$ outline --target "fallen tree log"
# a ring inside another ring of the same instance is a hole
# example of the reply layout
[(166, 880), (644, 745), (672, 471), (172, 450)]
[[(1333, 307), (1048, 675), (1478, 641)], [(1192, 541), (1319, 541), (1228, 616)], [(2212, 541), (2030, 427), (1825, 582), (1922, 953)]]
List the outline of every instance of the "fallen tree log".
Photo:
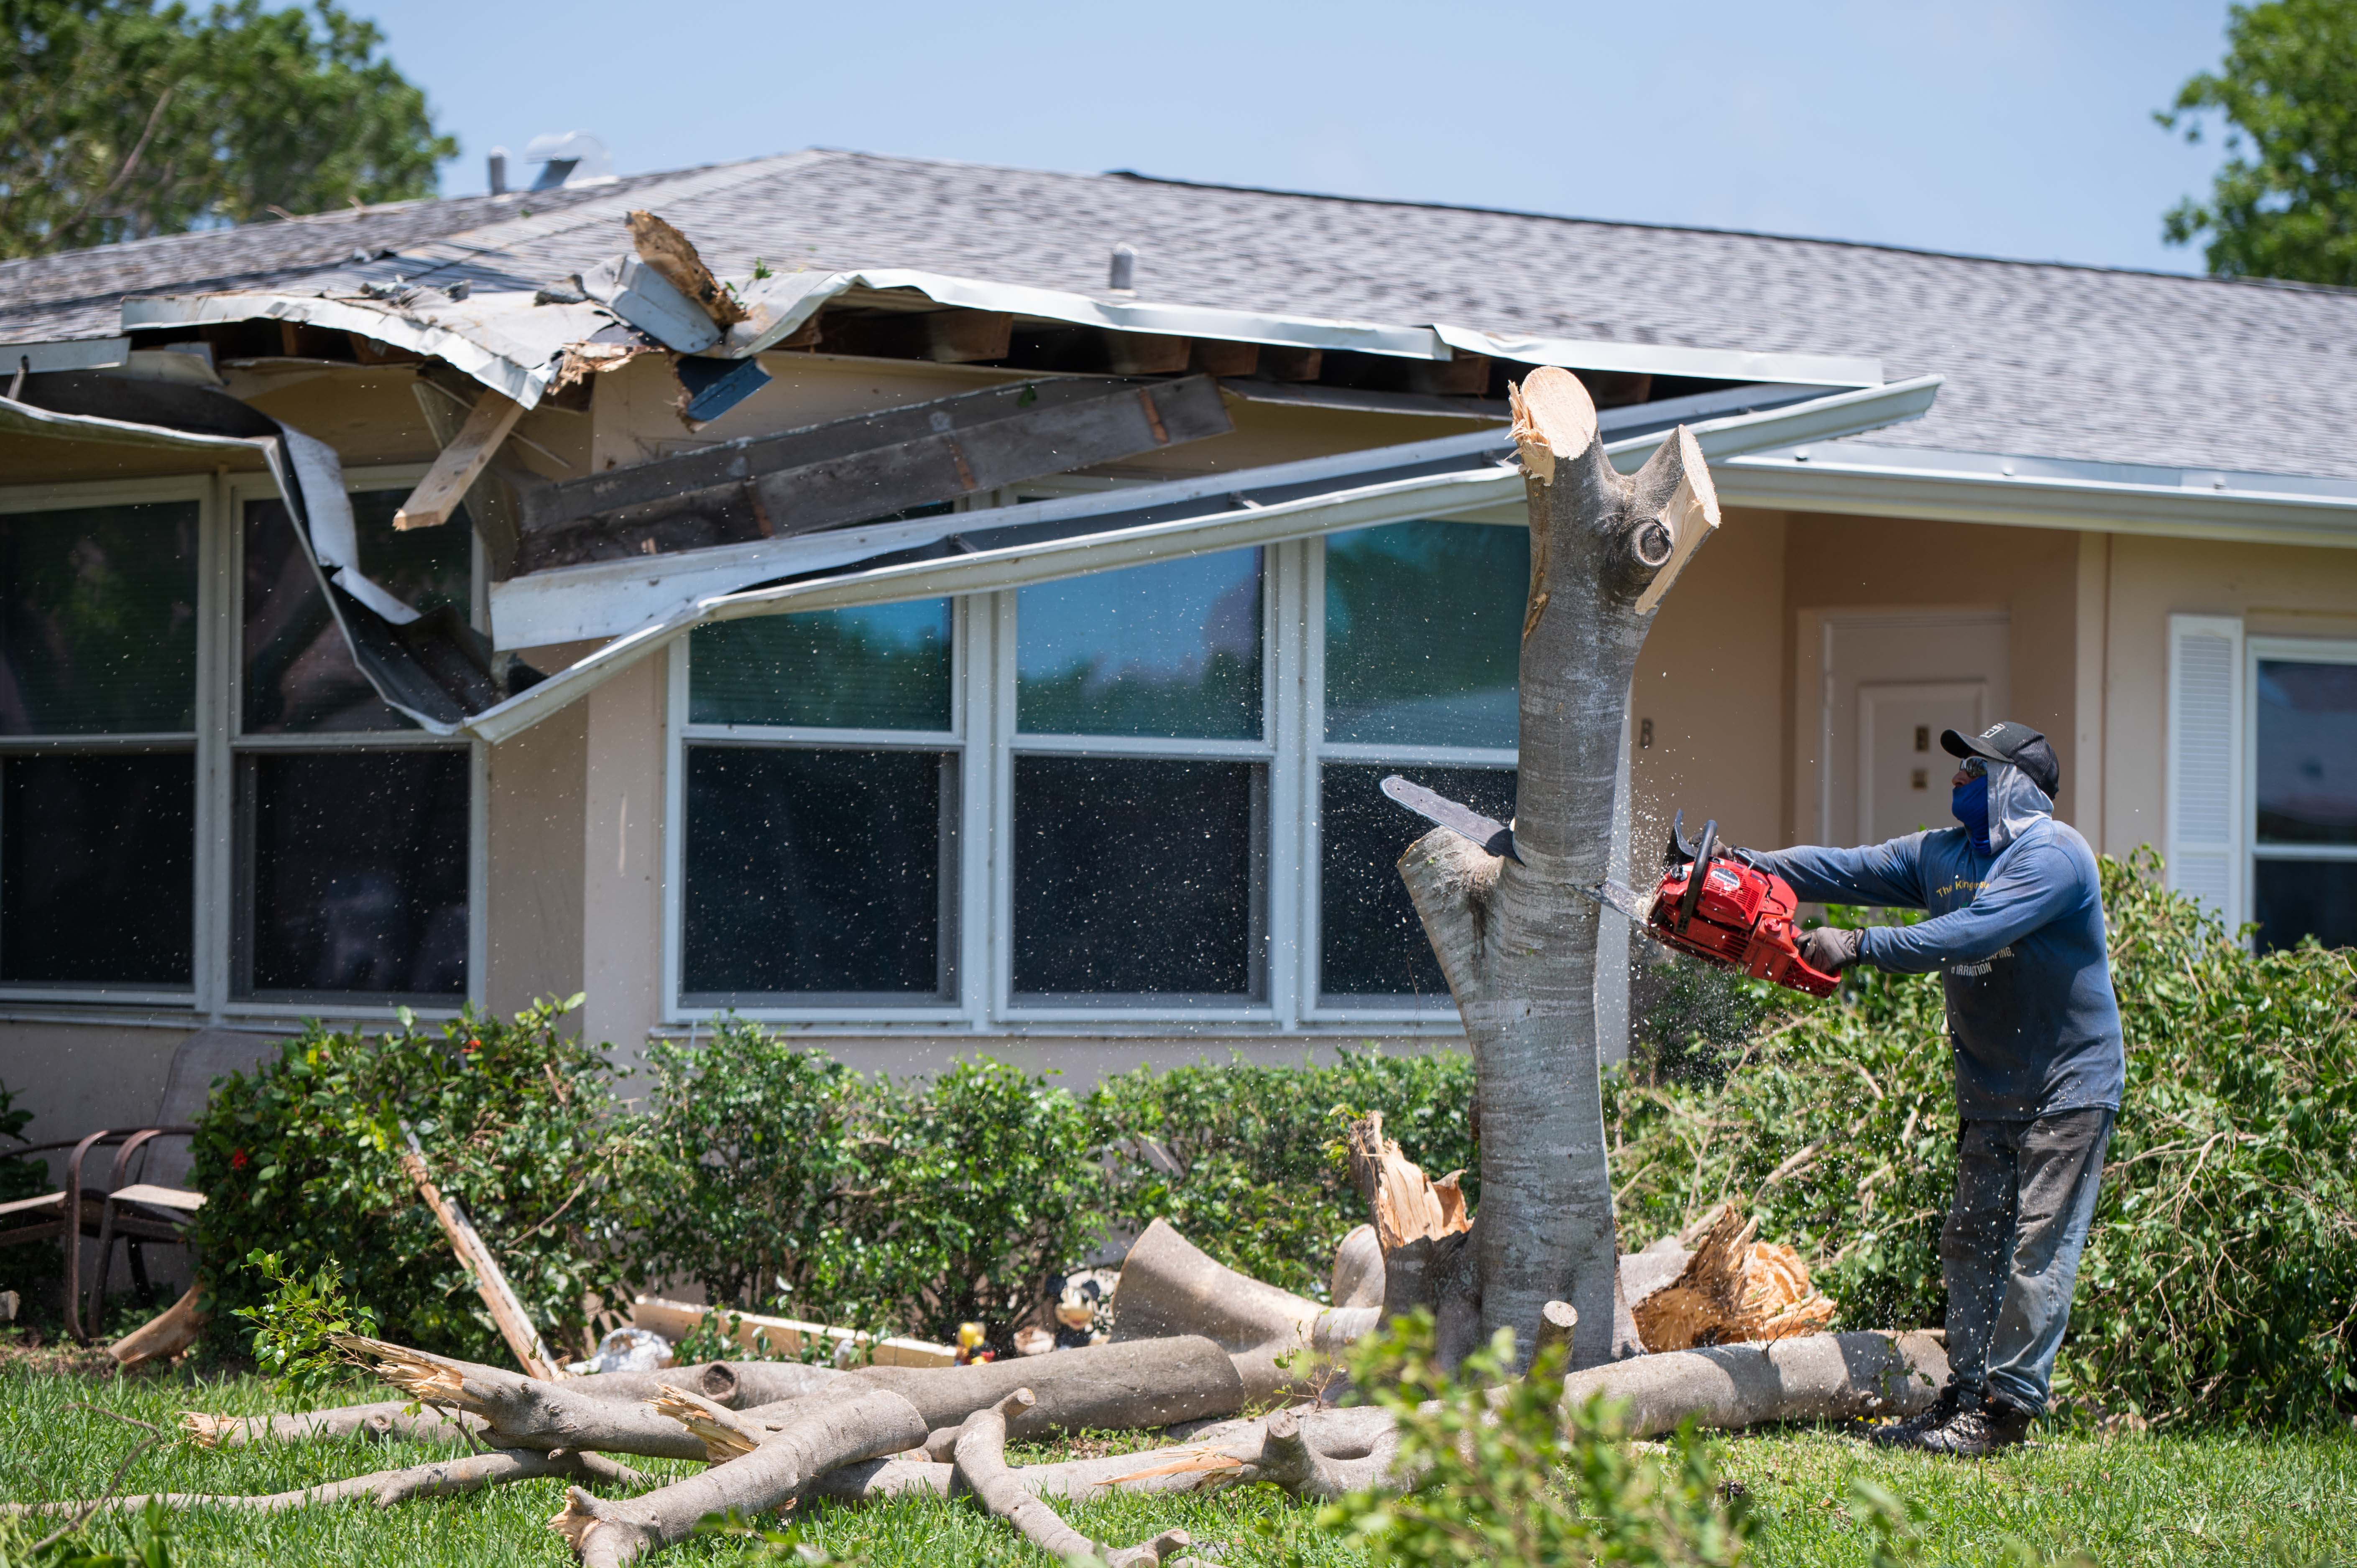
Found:
[(1113, 1344), (1144, 1343), (1172, 1336), (1201, 1336), (1229, 1353), (1253, 1401), (1315, 1390), (1310, 1369), (1295, 1364), (1296, 1353), (1305, 1350), (1329, 1357), (1373, 1329), (1382, 1313), (1379, 1306), (1327, 1307), (1236, 1272), (1211, 1259), (1161, 1219), (1155, 1219), (1134, 1243), (1125, 1260), (1114, 1300)]
[[(414, 1440), (460, 1442), (490, 1432), (489, 1424), (479, 1416), (428, 1408), (408, 1414), (413, 1400), (396, 1400), (263, 1416), (234, 1417), (184, 1411), (180, 1423), (200, 1447), (233, 1447), (262, 1440), (376, 1439), (395, 1435)], [(601, 1401), (644, 1401), (667, 1385), (690, 1389), (731, 1408), (769, 1404), (816, 1392), (842, 1374), (834, 1369), (787, 1363), (707, 1362), (651, 1371), (620, 1371), (587, 1375), (565, 1382), (568, 1391)], [(515, 1376), (501, 1369), (482, 1368), (479, 1370), (507, 1379)]]
[(1948, 1380), (1949, 1367), (1943, 1339), (1925, 1331), (1900, 1333), (1852, 1331), (1643, 1356), (1571, 1374), (1565, 1381), (1566, 1403), (1598, 1394), (1627, 1402), (1627, 1434), (1643, 1438), (1673, 1430), (1688, 1416), (1709, 1428), (1734, 1429), (1770, 1423), (1861, 1419), (1913, 1414), (1931, 1406)]
[(907, 1450), (924, 1442), (928, 1427), (916, 1406), (889, 1390), (848, 1388), (807, 1400), (792, 1420), (740, 1458), (625, 1501), (601, 1499), (579, 1487), (569, 1488), (567, 1505), (550, 1523), (590, 1568), (618, 1568), (651, 1550), (687, 1538), (708, 1515), (737, 1512), (754, 1517), (780, 1508), (811, 1480), (841, 1465)]
[(954, 1446), (955, 1474), (993, 1515), (1007, 1520), (1032, 1543), (1059, 1562), (1082, 1561), (1110, 1568), (1159, 1568), (1168, 1560), (1179, 1568), (1205, 1568), (1199, 1558), (1175, 1555), (1192, 1544), (1191, 1536), (1182, 1529), (1168, 1531), (1135, 1548), (1111, 1548), (1082, 1534), (1067, 1524), (1049, 1504), (1017, 1481), (1004, 1455), (1010, 1416), (1028, 1412), (1035, 1402), (1029, 1389), (1017, 1389), (997, 1405), (968, 1415)]
[(142, 1511), (151, 1502), (171, 1509), (216, 1508), (253, 1512), (274, 1512), (327, 1502), (366, 1499), (383, 1509), (418, 1498), (451, 1495), (509, 1482), (554, 1476), (584, 1477), (636, 1487), (645, 1486), (647, 1478), (629, 1466), (598, 1455), (573, 1451), (494, 1450), (465, 1457), (372, 1474), (291, 1491), (263, 1495), (160, 1493), (112, 1497), (97, 1502), (70, 1501), (0, 1506), (0, 1516), (123, 1513)]
[(106, 1347), (110, 1356), (126, 1369), (152, 1360), (175, 1356), (196, 1342), (208, 1318), (199, 1308), (199, 1288), (193, 1285), (160, 1315)]

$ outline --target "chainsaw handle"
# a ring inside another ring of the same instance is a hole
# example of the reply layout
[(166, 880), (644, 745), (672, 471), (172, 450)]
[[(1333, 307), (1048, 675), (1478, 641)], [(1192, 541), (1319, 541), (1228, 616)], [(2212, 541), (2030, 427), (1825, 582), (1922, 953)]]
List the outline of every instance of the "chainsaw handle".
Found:
[(1689, 870), (1686, 887), (1681, 898), (1675, 929), (1681, 936), (1684, 933), (1698, 908), (1704, 884), (1717, 848), (1717, 824), (1714, 819), (1706, 822), (1695, 850), (1695, 856)]

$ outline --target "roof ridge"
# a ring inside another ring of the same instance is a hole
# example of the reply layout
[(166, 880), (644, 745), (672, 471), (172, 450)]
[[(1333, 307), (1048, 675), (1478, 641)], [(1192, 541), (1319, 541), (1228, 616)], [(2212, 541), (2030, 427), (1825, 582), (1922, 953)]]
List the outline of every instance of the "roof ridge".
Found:
[(2357, 287), (2275, 278), (2228, 276), (2061, 260), (2011, 257), (1891, 242), (1673, 222), (1590, 217), (1472, 203), (1321, 192), (1153, 175), (1119, 168), (1097, 173), (1041, 169), (1024, 166), (822, 147), (812, 150), (868, 162), (919, 166), (978, 169), (1085, 181), (1113, 180), (1366, 207), (1390, 207), (1490, 215), (1552, 223), (1760, 240), (1784, 244), (1868, 251), (2014, 268), (2046, 269), (2202, 285), (2229, 285), (2340, 296), (2357, 295)]

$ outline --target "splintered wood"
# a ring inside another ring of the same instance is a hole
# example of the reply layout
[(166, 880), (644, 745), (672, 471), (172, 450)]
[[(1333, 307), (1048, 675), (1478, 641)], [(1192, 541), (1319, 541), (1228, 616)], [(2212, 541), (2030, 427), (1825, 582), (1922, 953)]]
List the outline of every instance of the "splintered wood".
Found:
[(1677, 1280), (1642, 1300), (1633, 1311), (1645, 1350), (1656, 1354), (1715, 1344), (1770, 1341), (1823, 1331), (1836, 1315), (1836, 1304), (1815, 1289), (1799, 1255), (1789, 1246), (1756, 1240), (1758, 1224), (1732, 1203), (1725, 1205)]
[(1382, 1250), (1386, 1255), (1408, 1241), (1443, 1237), (1469, 1230), (1470, 1221), (1458, 1179), (1462, 1172), (1452, 1172), (1435, 1182), (1404, 1155), (1398, 1143), (1383, 1134), (1382, 1112), (1372, 1112), (1349, 1127), (1350, 1162), (1353, 1184), (1370, 1208)]

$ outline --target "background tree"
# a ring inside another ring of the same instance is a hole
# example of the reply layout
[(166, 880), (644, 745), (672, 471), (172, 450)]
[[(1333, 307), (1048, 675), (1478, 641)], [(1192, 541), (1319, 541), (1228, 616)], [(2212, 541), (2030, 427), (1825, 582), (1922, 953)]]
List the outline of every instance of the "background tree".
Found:
[(2164, 216), (2165, 238), (2183, 245), (2206, 233), (2205, 263), (2214, 275), (2266, 277), (2357, 285), (2357, 4), (2350, 0), (2268, 0), (2230, 7), (2227, 56), (2218, 71), (2200, 73), (2183, 83), (2171, 108), (2155, 115), (2159, 124), (2198, 144), (2208, 111), (2225, 118), (2227, 161), (2218, 172), (2207, 203), (2187, 199)]
[(423, 92), (378, 54), (384, 38), (374, 26), (321, 0), (311, 9), (264, 10), (260, 0), (238, 0), (202, 13), (145, 0), (0, 0), (0, 257), (16, 257), (295, 212), (425, 196), (434, 190), (437, 163), (456, 155), (456, 142), (435, 130)]

